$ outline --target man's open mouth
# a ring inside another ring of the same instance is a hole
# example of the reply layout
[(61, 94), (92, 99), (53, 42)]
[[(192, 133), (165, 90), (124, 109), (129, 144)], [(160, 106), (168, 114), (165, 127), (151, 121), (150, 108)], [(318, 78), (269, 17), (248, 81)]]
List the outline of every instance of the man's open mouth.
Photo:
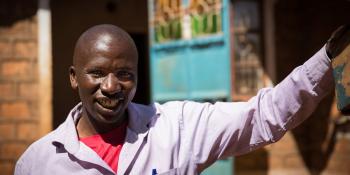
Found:
[(98, 98), (97, 101), (102, 107), (109, 109), (115, 109), (120, 101), (122, 99), (116, 99), (102, 98)]

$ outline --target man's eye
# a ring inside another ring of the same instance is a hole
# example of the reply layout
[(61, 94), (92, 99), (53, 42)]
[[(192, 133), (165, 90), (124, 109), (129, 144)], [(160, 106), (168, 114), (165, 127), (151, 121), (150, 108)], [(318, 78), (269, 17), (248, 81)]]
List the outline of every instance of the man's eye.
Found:
[(103, 77), (104, 76), (104, 72), (100, 70), (93, 70), (88, 72), (90, 73), (89, 74), (95, 77)]
[(117, 74), (118, 79), (123, 80), (121, 81), (126, 81), (134, 79), (133, 78), (133, 74), (127, 71), (119, 71)]

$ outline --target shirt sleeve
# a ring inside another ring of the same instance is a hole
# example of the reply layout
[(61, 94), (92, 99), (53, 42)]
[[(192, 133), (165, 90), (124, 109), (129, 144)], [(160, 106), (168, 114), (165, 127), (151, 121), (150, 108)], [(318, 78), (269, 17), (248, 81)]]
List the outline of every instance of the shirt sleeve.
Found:
[(14, 175), (30, 175), (32, 174), (31, 170), (31, 166), (33, 162), (34, 163), (36, 159), (35, 158), (36, 153), (35, 152), (32, 146), (30, 146), (21, 156), (17, 161), (15, 166)]
[(296, 68), (281, 82), (273, 88), (265, 88), (259, 91), (256, 96), (245, 102), (218, 102), (214, 104), (190, 102), (184, 102), (182, 108), (183, 115), (179, 122), (183, 124), (183, 131), (186, 138), (186, 143), (191, 145), (193, 158), (202, 170), (214, 162), (218, 159), (234, 155), (240, 155), (254, 150), (270, 143), (278, 141), (286, 132), (286, 131), (295, 127), (307, 118), (313, 111), (323, 97), (334, 88), (334, 84), (331, 67), (330, 60), (326, 54), (325, 47), (324, 47), (302, 65)]

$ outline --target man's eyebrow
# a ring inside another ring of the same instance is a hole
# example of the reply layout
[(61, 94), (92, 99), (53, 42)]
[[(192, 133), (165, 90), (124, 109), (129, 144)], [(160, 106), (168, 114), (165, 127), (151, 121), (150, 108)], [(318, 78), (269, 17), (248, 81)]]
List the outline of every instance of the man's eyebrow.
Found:
[[(133, 66), (123, 65), (125, 66), (117, 67), (114, 69), (117, 71), (121, 70), (132, 71), (136, 69), (137, 71), (137, 66), (135, 69)], [(110, 69), (107, 67), (105, 67), (101, 65), (92, 65), (88, 67), (83, 68), (85, 69), (83, 70), (88, 70), (86, 71), (97, 69)]]
[[(122, 67), (117, 69), (123, 70), (127, 70), (130, 71), (135, 70), (131, 67)], [(136, 67), (136, 69), (137, 69), (137, 68)]]

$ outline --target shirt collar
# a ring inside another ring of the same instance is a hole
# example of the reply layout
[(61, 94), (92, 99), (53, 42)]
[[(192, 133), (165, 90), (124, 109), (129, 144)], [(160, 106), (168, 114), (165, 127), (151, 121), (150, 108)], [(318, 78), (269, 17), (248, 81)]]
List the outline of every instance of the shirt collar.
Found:
[(80, 145), (76, 128), (76, 125), (81, 115), (80, 115), (82, 111), (82, 104), (81, 102), (75, 106), (70, 112), (68, 115), (67, 119), (54, 131), (56, 136), (54, 142), (57, 142), (65, 148), (67, 152), (74, 154), (75, 153), (79, 150)]
[[(64, 123), (63, 123), (57, 128), (55, 132), (57, 137), (55, 138), (54, 142), (58, 142), (61, 145), (70, 153), (74, 154), (79, 150), (80, 144), (76, 128), (76, 125), (81, 115), (82, 109), (82, 104), (81, 102), (75, 106), (70, 112), (67, 118)], [(151, 122), (153, 117), (156, 116), (156, 109), (154, 105), (147, 106), (134, 103), (130, 103), (128, 107), (129, 121), (128, 128), (137, 134), (142, 134), (148, 131)]]
[(153, 104), (148, 106), (138, 104), (134, 103), (130, 103), (128, 107), (129, 119), (129, 123), (128, 127), (133, 131), (138, 134), (145, 133), (149, 128), (153, 117), (156, 116), (156, 111), (157, 111), (154, 105)]

